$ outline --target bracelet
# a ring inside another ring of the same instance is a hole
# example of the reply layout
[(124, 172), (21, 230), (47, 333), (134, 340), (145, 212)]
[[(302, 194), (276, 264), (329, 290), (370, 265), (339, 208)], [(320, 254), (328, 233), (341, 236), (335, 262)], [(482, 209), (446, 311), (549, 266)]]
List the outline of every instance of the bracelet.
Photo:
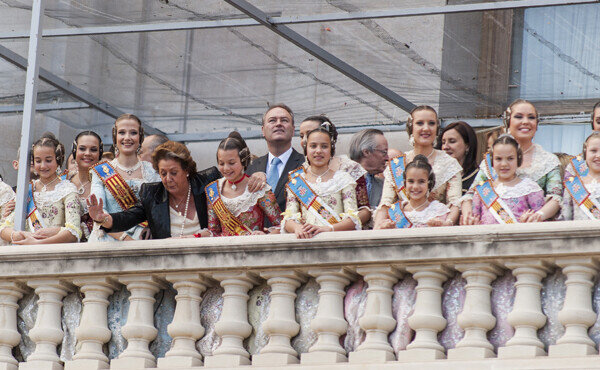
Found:
[(11, 243), (14, 243), (14, 239), (13, 236), (15, 232), (14, 230), (13, 230), (10, 235)]
[(128, 236), (127, 233), (124, 232), (120, 237), (119, 239), (120, 241), (124, 241), (127, 236)]
[(93, 220), (93, 221), (101, 226), (108, 220), (109, 216), (108, 214), (102, 221)]

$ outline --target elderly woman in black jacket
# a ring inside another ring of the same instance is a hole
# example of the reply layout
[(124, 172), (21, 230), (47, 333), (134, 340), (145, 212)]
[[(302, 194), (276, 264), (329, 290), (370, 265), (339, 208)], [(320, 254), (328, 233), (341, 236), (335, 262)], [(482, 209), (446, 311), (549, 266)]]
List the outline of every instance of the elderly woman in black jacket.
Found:
[[(116, 232), (128, 229), (137, 224), (147, 221), (153, 239), (160, 239), (172, 237), (197, 237), (210, 235), (207, 229), (208, 222), (205, 186), (222, 176), (215, 166), (197, 173), (196, 165), (187, 147), (180, 143), (169, 141), (157, 147), (152, 156), (153, 167), (160, 174), (161, 182), (143, 184), (140, 191), (140, 202), (135, 206), (123, 212), (108, 214), (103, 210), (102, 200), (98, 201), (93, 194), (88, 200), (90, 216), (97, 223), (107, 232)], [(266, 181), (264, 173), (257, 173), (249, 187), (251, 191), (262, 187)]]

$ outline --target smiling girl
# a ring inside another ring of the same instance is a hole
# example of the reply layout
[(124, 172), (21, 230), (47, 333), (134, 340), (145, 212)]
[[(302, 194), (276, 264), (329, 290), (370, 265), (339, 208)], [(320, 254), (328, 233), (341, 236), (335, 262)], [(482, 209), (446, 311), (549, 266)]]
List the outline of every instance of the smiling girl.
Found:
[[(269, 185), (265, 183), (262, 189), (251, 193), (248, 189), (249, 177), (244, 173), (250, 163), (251, 156), (250, 151), (240, 134), (234, 131), (219, 144), (217, 152), (218, 169), (223, 177), (213, 182), (206, 187), (208, 202), (208, 228), (214, 236), (260, 235), (266, 232), (277, 233), (281, 222), (281, 212)], [(274, 227), (268, 229), (264, 229), (266, 217)]]
[[(522, 178), (526, 177), (536, 182), (542, 189), (546, 198), (544, 206), (536, 212), (528, 215), (526, 222), (533, 222), (551, 219), (559, 212), (563, 191), (558, 158), (553, 154), (546, 151), (539, 145), (532, 143), (539, 123), (539, 115), (534, 105), (526, 100), (518, 99), (508, 106), (504, 115), (504, 123), (506, 128), (518, 143), (523, 155), (522, 164), (517, 170), (516, 174)], [(480, 165), (480, 170), (475, 179), (473, 184), (479, 184), (491, 179), (495, 181), (497, 174), (489, 166), (485, 158)], [(468, 224), (473, 220), (472, 207), (472, 195), (475, 187), (472, 187), (462, 204), (462, 223)]]
[(512, 136), (505, 134), (495, 140), (491, 149), (492, 165), (498, 177), (494, 180), (476, 184), (473, 202), (473, 224), (489, 224), (527, 222), (536, 222), (536, 218), (529, 217), (541, 209), (544, 204), (544, 196), (543, 191), (536, 182), (528, 178), (518, 178), (516, 171), (522, 165), (523, 154), (517, 142)]
[(52, 134), (48, 133), (33, 144), (32, 150), (34, 169), (39, 175), (39, 179), (33, 181), (29, 184), (28, 195), (29, 202), (27, 208), (28, 217), (25, 231), (18, 231), (13, 229), (15, 213), (11, 213), (0, 228), (0, 235), (3, 240), (15, 244), (48, 244), (77, 242), (81, 238), (80, 217), (80, 207), (78, 203), (76, 187), (69, 181), (60, 179), (58, 170), (64, 161), (65, 155), (64, 147)]
[[(429, 106), (419, 106), (411, 111), (407, 124), (407, 132), (409, 136), (409, 141), (413, 143), (414, 149), (402, 156), (390, 159), (390, 166), (383, 171), (385, 179), (380, 203), (375, 213), (375, 229), (382, 227), (382, 223), (387, 219), (388, 209), (399, 199), (404, 197), (402, 173), (403, 163), (410, 163), (419, 154), (424, 156), (432, 166), (432, 169), (436, 179), (435, 184), (429, 195), (429, 201), (437, 200), (447, 205), (451, 211), (446, 220), (447, 225), (455, 224), (459, 216), (459, 204), (462, 191), (462, 168), (458, 161), (443, 151), (434, 149), (434, 144), (440, 127), (436, 110)], [(393, 165), (400, 163), (399, 167)], [(394, 172), (391, 171), (394, 166)]]
[(322, 232), (350, 230), (361, 230), (361, 223), (357, 211), (356, 182), (349, 173), (341, 170), (332, 170), (330, 163), (335, 151), (334, 126), (328, 125), (315, 128), (306, 134), (306, 141), (303, 148), (308, 165), (305, 171), (294, 171), (287, 185), (287, 202), (285, 215), (282, 224), (282, 230), (289, 233), (295, 233), (298, 238), (310, 238)]
[[(112, 132), (113, 142), (116, 148), (116, 158), (110, 162), (104, 161), (92, 166), (91, 175), (91, 186), (90, 193), (95, 195), (96, 199), (101, 199), (107, 213), (112, 213), (124, 211), (139, 203), (139, 193), (142, 183), (160, 181), (160, 178), (149, 162), (139, 160), (138, 155), (144, 136), (141, 120), (133, 114), (124, 114), (116, 119)], [(89, 238), (89, 241), (97, 241), (134, 240), (139, 239), (145, 224), (135, 226), (125, 232), (107, 233), (101, 229), (97, 223)]]
[(565, 188), (563, 198), (561, 215), (561, 219), (566, 220), (600, 220), (600, 132), (593, 132), (586, 140), (583, 145), (583, 157), (588, 168), (586, 175), (582, 176), (577, 172), (564, 181)]

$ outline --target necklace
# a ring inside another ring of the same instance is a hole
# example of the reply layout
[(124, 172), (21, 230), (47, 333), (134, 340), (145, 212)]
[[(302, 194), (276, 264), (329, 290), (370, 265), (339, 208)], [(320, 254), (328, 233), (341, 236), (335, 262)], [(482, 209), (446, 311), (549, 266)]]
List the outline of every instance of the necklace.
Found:
[(185, 210), (183, 216), (184, 217), (181, 228), (180, 233), (180, 238), (183, 237), (184, 230), (186, 221), (187, 221), (187, 215), (188, 211), (189, 203), (191, 192), (191, 185), (188, 186), (188, 191), (187, 196)]
[(431, 157), (435, 152), (435, 149), (432, 149), (431, 153), (426, 156), (426, 157), (428, 160), (429, 161)]
[(45, 192), (47, 191), (47, 187), (55, 182), (59, 179), (58, 175), (57, 177), (48, 183), (44, 183), (41, 179), (41, 177), (39, 180), (41, 184), (43, 184), (41, 191), (41, 192)]
[(320, 175), (315, 174), (313, 171), (311, 166), (308, 167), (309, 171), (315, 178), (316, 176), (316, 183), (319, 184), (322, 182), (322, 177), (327, 174), (330, 170), (329, 166), (326, 171)]
[(248, 177), (245, 173), (239, 180), (232, 182), (228, 180), (226, 180), (231, 186), (232, 190), (236, 191), (237, 189), (237, 184), (244, 180), (247, 176)]
[(533, 143), (529, 148), (523, 151), (522, 154), (524, 155), (530, 151), (534, 148), (534, 147)]
[(115, 160), (114, 162), (117, 167), (121, 170), (125, 172), (129, 176), (131, 176), (133, 172), (140, 168), (142, 164), (142, 163), (143, 162), (139, 161), (133, 166), (129, 168), (124, 167), (117, 161), (119, 160)]
[(426, 198), (425, 201), (423, 203), (416, 207), (413, 206), (413, 211), (418, 211), (422, 209), (428, 202), (428, 201)]
[(89, 184), (90, 182), (89, 180), (84, 183), (82, 183), (81, 179), (79, 176), (80, 185), (77, 189), (77, 192), (80, 196), (84, 194), (86, 189), (85, 190), (85, 186)]

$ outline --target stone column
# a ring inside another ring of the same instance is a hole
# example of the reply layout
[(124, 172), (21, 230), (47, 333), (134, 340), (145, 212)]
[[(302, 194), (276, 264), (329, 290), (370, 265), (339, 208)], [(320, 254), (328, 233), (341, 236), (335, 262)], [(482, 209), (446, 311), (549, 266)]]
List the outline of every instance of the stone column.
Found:
[(205, 331), (200, 322), (200, 310), (201, 294), (206, 290), (207, 284), (205, 279), (201, 274), (187, 273), (180, 274), (171, 274), (166, 276), (167, 281), (172, 282), (177, 294), (175, 298), (176, 302), (176, 306), (173, 321), (169, 324), (167, 329), (169, 334), (173, 339), (171, 349), (166, 353), (164, 358), (158, 358), (158, 368), (188, 368), (202, 365), (202, 356), (197, 350), (195, 345), (196, 341), (202, 337)]
[(559, 321), (565, 326), (565, 332), (563, 336), (557, 340), (556, 344), (549, 347), (549, 356), (554, 357), (566, 357), (592, 355), (599, 353), (595, 348), (595, 344), (588, 335), (588, 328), (596, 322), (596, 314), (593, 310), (591, 301), (592, 295), (593, 280), (596, 273), (598, 265), (596, 261), (591, 258), (564, 258), (556, 261), (556, 264), (563, 268), (563, 273), (567, 276), (566, 285), (566, 295), (563, 307), (558, 316)]
[(270, 271), (261, 273), (261, 276), (266, 279), (268, 284), (272, 289), (270, 295), (271, 301), (268, 316), (262, 327), (265, 332), (269, 337), (267, 345), (261, 349), (260, 354), (254, 355), (252, 359), (252, 364), (258, 366), (277, 366), (300, 363), (297, 357), (297, 352), (293, 349), (290, 343), (291, 338), (299, 332), (300, 325), (296, 322), (295, 315), (295, 301), (296, 295), (295, 291), (306, 279), (304, 275), (296, 271), (290, 270), (283, 271)]
[(462, 360), (479, 359), (495, 357), (494, 348), (492, 344), (487, 340), (486, 333), (495, 327), (496, 320), (491, 311), (491, 283), (501, 271), (497, 266), (491, 263), (473, 263), (471, 264), (461, 264), (454, 266), (457, 270), (462, 272), (462, 277), (466, 279), (467, 283), (466, 288), (466, 296), (462, 312), (457, 317), (458, 323), (461, 328), (465, 330), (465, 336), (457, 343), (456, 348), (448, 350), (448, 359), (455, 360)]
[(396, 321), (393, 317), (392, 312), (392, 304), (391, 300), (393, 293), (392, 287), (398, 280), (401, 274), (397, 269), (391, 266), (358, 267), (357, 272), (362, 275), (368, 284), (366, 309), (364, 314), (359, 320), (359, 325), (366, 333), (365, 341), (358, 347), (356, 351), (349, 354), (349, 363), (383, 363), (394, 359), (394, 354), (391, 346), (388, 341), (388, 334), (396, 327)]
[(511, 269), (513, 274), (517, 280), (515, 284), (516, 292), (512, 311), (508, 316), (508, 322), (515, 328), (515, 332), (513, 336), (506, 344), (506, 346), (498, 349), (498, 358), (532, 358), (536, 356), (542, 356), (546, 354), (543, 344), (537, 336), (537, 330), (544, 326), (547, 317), (542, 313), (540, 292), (542, 287), (541, 281), (546, 275), (549, 270), (546, 264), (543, 261), (539, 260), (532, 260), (512, 262), (507, 262), (506, 267)]
[(122, 335), (128, 342), (127, 348), (120, 354), (118, 358), (111, 361), (110, 369), (133, 369), (154, 368), (156, 364), (154, 356), (149, 350), (149, 343), (156, 338), (158, 330), (154, 326), (154, 306), (155, 300), (154, 296), (160, 289), (164, 289), (164, 283), (154, 277), (149, 275), (136, 275), (120, 277), (118, 281), (126, 285), (131, 294), (129, 298), (130, 305), (128, 311), (128, 316), (126, 324), (122, 329)]
[(29, 286), (35, 289), (35, 293), (39, 296), (37, 317), (34, 326), (30, 332), (30, 338), (36, 343), (36, 347), (33, 353), (27, 358), (27, 362), (19, 364), (19, 369), (34, 370), (62, 370), (63, 366), (57, 353), (57, 346), (62, 340), (64, 335), (61, 325), (61, 316), (62, 300), (72, 289), (71, 285), (57, 279), (36, 279), (26, 282)]
[(21, 284), (16, 282), (4, 281), (0, 283), (0, 370), (16, 370), (18, 365), (17, 361), (12, 354), (12, 348), (19, 344), (21, 336), (17, 330), (17, 316), (16, 312), (18, 308), (18, 301), (26, 291), (27, 288)]
[(248, 272), (220, 272), (212, 275), (213, 278), (219, 281), (224, 290), (223, 297), (223, 307), (219, 320), (215, 326), (215, 330), (222, 340), (218, 348), (214, 351), (213, 356), (209, 356), (205, 358), (205, 367), (233, 367), (243, 365), (250, 365), (250, 356), (243, 345), (243, 340), (251, 334), (252, 328), (248, 321), (247, 302), (249, 298), (248, 291), (259, 282), (257, 276)]
[(102, 346), (110, 340), (111, 333), (108, 328), (107, 309), (109, 303), (108, 298), (113, 292), (116, 287), (115, 283), (111, 278), (95, 277), (87, 277), (74, 280), (74, 284), (80, 287), (81, 292), (84, 294), (83, 305), (83, 310), (79, 325), (75, 332), (78, 343), (78, 349), (72, 360), (65, 363), (65, 370), (73, 370), (77, 369), (88, 370), (109, 369), (109, 361), (107, 357), (103, 352)]
[(442, 316), (442, 284), (450, 275), (450, 271), (444, 266), (439, 264), (437, 265), (421, 265), (408, 267), (407, 271), (411, 272), (418, 284), (416, 288), (417, 293), (414, 312), (408, 320), (409, 325), (415, 332), (415, 336), (412, 342), (408, 345), (406, 350), (398, 352), (398, 361), (405, 362), (411, 362), (441, 359), (445, 358), (445, 349), (439, 343), (437, 339), (438, 332), (444, 329), (447, 323), (446, 319)]
[(344, 348), (340, 345), (339, 339), (340, 335), (345, 334), (347, 330), (348, 324), (344, 317), (344, 306), (345, 286), (349, 284), (354, 275), (344, 268), (327, 268), (325, 269), (319, 269), (309, 270), (309, 274), (315, 277), (320, 286), (319, 295), (319, 301), (315, 318), (311, 322), (311, 328), (317, 333), (318, 337), (317, 341), (314, 345), (310, 347), (309, 352), (301, 354), (301, 364), (327, 364), (347, 361), (346, 352)]

